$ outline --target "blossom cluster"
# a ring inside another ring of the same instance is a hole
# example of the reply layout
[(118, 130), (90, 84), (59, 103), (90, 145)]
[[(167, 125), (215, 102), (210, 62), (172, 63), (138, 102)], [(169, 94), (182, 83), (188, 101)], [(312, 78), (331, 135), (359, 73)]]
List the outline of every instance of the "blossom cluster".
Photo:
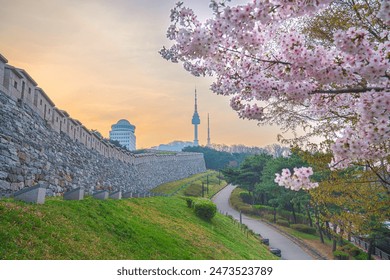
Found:
[(343, 135), (336, 140), (332, 147), (334, 158), (331, 164), (331, 167), (343, 168), (348, 166), (350, 163), (363, 160), (373, 160), (381, 158), (388, 153), (388, 147), (390, 139), (390, 92), (384, 92), (380, 93), (374, 92), (368, 92), (361, 95), (361, 97), (355, 105), (356, 111), (358, 114), (358, 122), (353, 126), (347, 126), (343, 132)]
[(294, 168), (294, 171), (293, 175), (289, 169), (283, 169), (281, 174), (277, 173), (276, 172), (276, 177), (274, 181), (280, 186), (284, 186), (286, 188), (296, 191), (303, 189), (303, 190), (307, 190), (318, 187), (318, 183), (310, 181), (309, 176), (313, 175), (313, 171), (311, 167), (303, 167), (299, 168)]

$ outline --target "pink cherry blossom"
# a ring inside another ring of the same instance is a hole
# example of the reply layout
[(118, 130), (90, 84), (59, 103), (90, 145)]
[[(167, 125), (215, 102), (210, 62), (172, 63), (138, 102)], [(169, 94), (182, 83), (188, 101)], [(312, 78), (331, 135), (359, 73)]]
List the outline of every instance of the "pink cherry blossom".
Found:
[(283, 186), (288, 189), (295, 190), (293, 191), (298, 191), (302, 189), (307, 190), (318, 187), (318, 183), (314, 182), (311, 182), (309, 178), (313, 173), (313, 171), (311, 167), (303, 167), (299, 168), (294, 168), (294, 172), (292, 175), (289, 169), (283, 169), (281, 174), (277, 173), (275, 175), (275, 181), (279, 186)]

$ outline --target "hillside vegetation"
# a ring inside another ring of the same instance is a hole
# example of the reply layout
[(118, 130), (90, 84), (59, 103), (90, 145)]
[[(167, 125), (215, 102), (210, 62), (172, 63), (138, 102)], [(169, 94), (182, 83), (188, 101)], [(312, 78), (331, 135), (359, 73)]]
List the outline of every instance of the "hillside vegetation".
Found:
[(179, 197), (158, 197), (100, 201), (88, 197), (82, 201), (65, 201), (59, 198), (49, 198), (44, 205), (34, 205), (13, 201), (12, 199), (0, 200), (0, 259), (157, 259), (276, 259), (254, 236), (247, 237), (229, 218), (219, 214), (209, 222), (204, 221), (196, 216), (192, 209), (188, 208), (185, 201)]
[(181, 196), (191, 196), (198, 197), (202, 196), (202, 183), (204, 187), (203, 195), (207, 198), (210, 198), (222, 189), (227, 184), (220, 172), (209, 170), (203, 173), (196, 174), (184, 179), (163, 184), (153, 189), (152, 192), (161, 194)]

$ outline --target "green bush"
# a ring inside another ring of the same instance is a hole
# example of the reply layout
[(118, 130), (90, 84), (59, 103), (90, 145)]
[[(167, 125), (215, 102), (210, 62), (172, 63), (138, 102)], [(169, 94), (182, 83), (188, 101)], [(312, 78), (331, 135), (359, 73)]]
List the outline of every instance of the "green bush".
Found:
[(311, 234), (315, 234), (316, 233), (316, 229), (307, 225), (303, 224), (294, 224), (290, 226), (292, 227), (291, 228), (298, 231), (305, 233)]
[(350, 252), (349, 252), (352, 257), (355, 257), (362, 253), (363, 253), (359, 248), (355, 247), (353, 248), (351, 248)]
[(240, 205), (236, 208), (244, 214), (255, 214), (254, 210), (251, 206), (246, 204), (241, 204), (243, 205)]
[[(351, 243), (348, 243), (341, 247), (340, 246), (340, 251), (342, 251), (349, 254), (350, 256), (354, 258), (363, 253), (365, 253), (357, 247)], [(363, 255), (362, 257), (368, 257)]]
[(257, 215), (262, 216), (268, 214), (273, 214), (274, 210), (273, 207), (264, 205), (254, 205), (253, 207), (255, 212), (256, 212)]
[(368, 254), (366, 252), (360, 251), (359, 254), (354, 257), (355, 260), (367, 260), (368, 258)]
[(358, 248), (352, 244), (350, 243), (349, 243), (345, 245), (340, 248), (340, 252), (341, 251), (348, 253), (350, 256), (355, 257), (361, 253), (362, 251)]
[(274, 210), (274, 208), (270, 206), (264, 205), (254, 205), (253, 207), (261, 211), (273, 212)]
[(336, 260), (348, 260), (349, 258), (349, 254), (345, 252), (337, 250), (333, 252), (333, 255)]
[(265, 214), (264, 216), (263, 214), (263, 218), (268, 221), (271, 222), (275, 221), (274, 220), (274, 215), (272, 214)]
[(216, 206), (213, 202), (205, 200), (203, 201), (196, 201), (194, 208), (194, 210), (197, 216), (201, 218), (209, 221), (210, 220), (215, 216), (217, 210)]
[(243, 202), (248, 204), (252, 204), (252, 197), (248, 192), (242, 191), (244, 192), (240, 192), (239, 195), (241, 199)]
[(190, 208), (192, 208), (193, 204), (193, 199), (191, 198), (186, 198), (187, 206)]
[(279, 226), (289, 227), (290, 225), (288, 221), (284, 219), (277, 219), (276, 222), (276, 224), (281, 225)]

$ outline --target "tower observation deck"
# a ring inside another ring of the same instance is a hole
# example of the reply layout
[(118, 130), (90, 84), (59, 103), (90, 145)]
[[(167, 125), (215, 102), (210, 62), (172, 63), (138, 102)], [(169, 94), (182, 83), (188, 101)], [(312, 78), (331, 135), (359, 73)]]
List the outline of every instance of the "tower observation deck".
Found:
[(192, 119), (192, 123), (194, 126), (194, 145), (197, 146), (199, 145), (198, 136), (198, 126), (200, 123), (200, 119), (199, 115), (197, 111), (197, 93), (195, 88), (195, 106), (194, 113)]

